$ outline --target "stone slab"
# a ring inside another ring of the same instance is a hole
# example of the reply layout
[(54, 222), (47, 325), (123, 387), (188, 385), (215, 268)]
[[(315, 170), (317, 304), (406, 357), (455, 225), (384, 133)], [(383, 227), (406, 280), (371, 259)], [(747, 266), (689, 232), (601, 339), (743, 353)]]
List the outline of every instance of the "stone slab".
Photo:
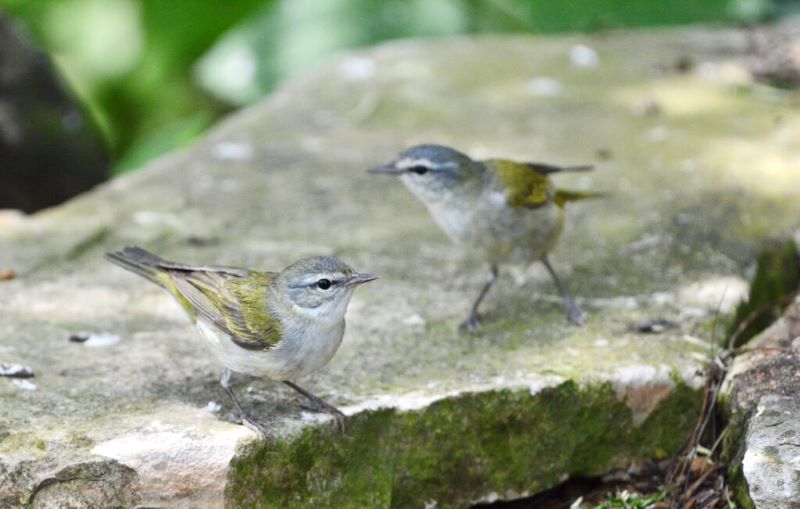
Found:
[[(749, 44), (744, 32), (700, 28), (551, 38), (519, 36), (396, 42), (346, 56), (310, 74), (288, 82), (262, 103), (229, 117), (198, 143), (60, 206), (29, 217), (0, 215), (0, 267), (10, 267), (18, 277), (0, 283), (0, 361), (31, 366), (35, 379), (0, 379), (0, 505), (29, 504), (35, 507), (118, 505), (187, 507), (406, 506), (453, 507), (538, 492), (575, 475), (596, 475), (638, 457), (667, 457), (681, 446), (693, 423), (703, 381), (696, 373), (710, 354), (711, 325), (718, 308), (724, 315), (746, 292), (748, 270), (760, 242), (796, 229), (800, 122), (797, 95), (750, 86), (741, 64)], [(229, 406), (218, 386), (219, 367), (198, 348), (194, 332), (175, 304), (156, 287), (102, 261), (101, 252), (128, 244), (141, 245), (172, 259), (277, 269), (302, 256), (330, 253), (383, 278), (358, 290), (349, 309), (347, 334), (339, 353), (325, 369), (300, 383), (345, 410), (351, 420), (347, 435), (336, 435), (326, 418), (300, 410), (295, 394), (268, 380), (235, 378), (245, 405), (281, 437), (277, 443), (258, 442), (247, 429), (228, 422)], [(591, 318), (579, 329), (566, 323), (555, 291), (541, 266), (503, 268), (500, 281), (485, 303), (486, 327), (476, 336), (455, 334), (455, 328), (484, 278), (481, 262), (450, 243), (401, 184), (366, 175), (365, 169), (420, 141), (451, 144), (477, 157), (496, 156), (598, 166), (593, 174), (558, 176), (559, 186), (612, 191), (610, 197), (569, 208), (566, 230), (551, 259)], [(662, 318), (678, 325), (659, 334), (637, 333), (636, 323)], [(582, 45), (597, 54), (597, 66), (577, 66), (569, 55)], [(74, 334), (92, 335), (94, 342), (69, 342)]]

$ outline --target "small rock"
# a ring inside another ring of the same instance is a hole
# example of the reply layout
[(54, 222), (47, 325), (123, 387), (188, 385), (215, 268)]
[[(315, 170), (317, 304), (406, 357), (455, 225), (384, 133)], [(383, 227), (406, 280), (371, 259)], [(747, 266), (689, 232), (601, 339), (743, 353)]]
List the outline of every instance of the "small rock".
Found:
[(219, 244), (219, 239), (212, 237), (203, 237), (191, 235), (185, 239), (186, 244), (195, 247), (205, 247), (217, 245)]
[(20, 379), (15, 379), (11, 382), (18, 387), (23, 390), (32, 391), (36, 390), (37, 388), (36, 384), (28, 380)]
[(68, 338), (70, 342), (81, 343), (86, 347), (93, 348), (110, 346), (119, 342), (121, 338), (119, 335), (106, 332), (100, 332), (98, 333), (81, 333), (72, 335)]
[(12, 269), (8, 268), (4, 268), (0, 269), (0, 281), (14, 279), (16, 276), (15, 272)]
[(570, 50), (570, 59), (573, 65), (578, 67), (591, 68), (596, 67), (599, 63), (599, 57), (597, 52), (593, 49), (585, 45), (579, 44), (573, 46)]
[(423, 317), (415, 313), (403, 319), (403, 324), (414, 327), (425, 327), (427, 321)]
[(657, 334), (666, 331), (666, 330), (676, 328), (679, 324), (668, 320), (658, 318), (660, 319), (653, 319), (638, 323), (634, 325), (634, 331), (641, 333), (653, 333)]
[(18, 364), (0, 363), (0, 376), (3, 376), (13, 378), (30, 378), (35, 376), (31, 368), (29, 367)]
[(253, 158), (253, 148), (248, 144), (239, 142), (227, 141), (216, 144), (212, 148), (212, 153), (214, 157), (221, 160), (238, 161), (247, 161)]
[(564, 88), (561, 82), (553, 78), (547, 77), (536, 77), (528, 82), (527, 87), (530, 92), (537, 96), (543, 96), (547, 97), (556, 96), (562, 93)]

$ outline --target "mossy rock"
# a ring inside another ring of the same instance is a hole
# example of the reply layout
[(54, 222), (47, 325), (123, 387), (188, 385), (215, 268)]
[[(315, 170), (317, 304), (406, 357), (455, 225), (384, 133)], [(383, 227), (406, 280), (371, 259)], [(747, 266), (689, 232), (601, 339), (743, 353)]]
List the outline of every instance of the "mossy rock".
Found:
[[(0, 267), (10, 267), (18, 278), (0, 282), (0, 361), (29, 365), (37, 376), (27, 385), (1, 379), (0, 501), (33, 506), (60, 472), (93, 472), (80, 465), (114, 465), (93, 492), (109, 506), (122, 501), (176, 507), (347, 505), (397, 507), (452, 506), (537, 492), (574, 475), (594, 475), (637, 458), (664, 458), (674, 453), (689, 433), (701, 399), (702, 378), (697, 373), (714, 349), (712, 326), (719, 310), (723, 322), (747, 291), (746, 275), (760, 243), (798, 227), (800, 175), (793, 171), (800, 125), (798, 97), (730, 83), (727, 71), (749, 47), (745, 33), (699, 29), (548, 38), (510, 37), (398, 42), (346, 56), (311, 74), (287, 83), (265, 101), (224, 121), (198, 143), (60, 206), (30, 217), (0, 216)], [(337, 436), (327, 418), (301, 411), (294, 393), (268, 380), (234, 379), (245, 405), (279, 437), (266, 444), (226, 418), (230, 407), (218, 385), (219, 367), (198, 348), (195, 335), (178, 306), (154, 286), (102, 261), (102, 252), (129, 244), (142, 245), (168, 258), (275, 270), (307, 254), (332, 254), (382, 279), (358, 290), (350, 306), (345, 341), (327, 368), (299, 383), (343, 409), (350, 419), (349, 433)], [(485, 302), (484, 329), (474, 336), (454, 332), (484, 278), (482, 262), (452, 245), (400, 183), (367, 175), (364, 170), (419, 142), (445, 142), (478, 157), (499, 156), (570, 164), (595, 163), (595, 173), (557, 177), (559, 187), (611, 191), (609, 197), (569, 207), (565, 231), (551, 260), (591, 319), (583, 329), (567, 324), (556, 292), (542, 266), (502, 268), (500, 280)], [(597, 67), (575, 67), (568, 56), (574, 44), (590, 45), (600, 56)], [(72, 334), (104, 332), (120, 339), (100, 349), (67, 340)], [(658, 334), (641, 333), (636, 325), (657, 318), (677, 325)], [(539, 77), (557, 80), (556, 95), (542, 95)], [(688, 56), (697, 64), (692, 72), (674, 64)], [(209, 400), (223, 404), (217, 414), (206, 410)]]

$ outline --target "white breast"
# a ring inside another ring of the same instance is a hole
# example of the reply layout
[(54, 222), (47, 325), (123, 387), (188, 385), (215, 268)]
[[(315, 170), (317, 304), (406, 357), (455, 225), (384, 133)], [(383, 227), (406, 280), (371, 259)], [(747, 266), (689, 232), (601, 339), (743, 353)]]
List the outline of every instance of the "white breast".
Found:
[(562, 213), (561, 209), (553, 203), (535, 208), (516, 208), (508, 206), (505, 194), (495, 189), (488, 189), (476, 198), (462, 196), (457, 203), (446, 201), (427, 204), (432, 216), (441, 227), (453, 240), (470, 246), (478, 251), (488, 261), (494, 263), (529, 263), (538, 259), (551, 248), (561, 229)]
[(236, 372), (266, 377), (277, 380), (293, 380), (323, 367), (333, 356), (341, 343), (344, 331), (344, 320), (331, 327), (307, 326), (300, 330), (289, 329), (284, 331), (284, 337), (276, 346), (268, 350), (260, 351), (247, 350), (236, 345), (229, 336), (203, 318), (197, 320), (197, 325), (205, 344), (214, 356), (225, 366)]

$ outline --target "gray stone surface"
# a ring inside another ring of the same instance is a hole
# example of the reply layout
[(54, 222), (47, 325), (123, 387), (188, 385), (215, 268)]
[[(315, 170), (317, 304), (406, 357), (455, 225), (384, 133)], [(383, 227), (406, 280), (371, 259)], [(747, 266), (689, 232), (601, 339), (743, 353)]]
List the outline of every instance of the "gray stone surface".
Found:
[(746, 491), (757, 509), (798, 509), (800, 505), (800, 300), (786, 311), (786, 315), (746, 345), (755, 350), (737, 358), (728, 376), (723, 393), (731, 414), (730, 449), (737, 451), (733, 472), (740, 475), (739, 490)]
[[(0, 283), (0, 362), (30, 366), (35, 379), (0, 379), (0, 505), (30, 504), (35, 507), (124, 505), (185, 507), (390, 506), (452, 506), (537, 492), (574, 475), (594, 475), (638, 457), (665, 457), (681, 446), (692, 425), (702, 380), (695, 375), (712, 350), (707, 341), (716, 308), (726, 314), (746, 290), (746, 275), (754, 249), (764, 238), (790, 231), (800, 210), (793, 194), (800, 184), (796, 168), (800, 130), (797, 96), (747, 86), (747, 75), (735, 61), (748, 47), (744, 33), (696, 30), (557, 38), (513, 37), (394, 43), (345, 57), (314, 73), (287, 83), (262, 103), (223, 122), (201, 142), (54, 209), (32, 216), (0, 215), (0, 267), (12, 268), (18, 278)], [(218, 386), (219, 368), (201, 350), (179, 308), (158, 288), (102, 261), (102, 251), (134, 243), (174, 259), (276, 269), (304, 255), (336, 254), (360, 270), (381, 274), (381, 281), (358, 290), (350, 307), (345, 342), (329, 366), (301, 383), (350, 415), (348, 435), (336, 435), (327, 418), (299, 410), (295, 394), (270, 381), (236, 378), (245, 405), (282, 437), (276, 445), (255, 440), (251, 432), (226, 420), (230, 408)], [(597, 164), (594, 174), (557, 177), (562, 187), (611, 190), (612, 196), (570, 208), (566, 230), (551, 259), (591, 317), (584, 329), (566, 324), (555, 292), (541, 266), (506, 268), (484, 307), (486, 327), (478, 336), (459, 336), (453, 331), (484, 278), (480, 261), (452, 246), (401, 184), (366, 175), (365, 169), (417, 141), (452, 144), (474, 155)], [(574, 65), (569, 56), (576, 43), (595, 49), (599, 61), (593, 68)], [(657, 335), (634, 332), (635, 323), (659, 317), (679, 324)], [(72, 334), (94, 335), (84, 344), (68, 341)], [(687, 73), (678, 69), (687, 56), (697, 65)]]
[(756, 412), (748, 426), (747, 445), (742, 464), (742, 470), (748, 484), (750, 496), (757, 507), (776, 509), (800, 509), (800, 428), (800, 407), (796, 397), (788, 396), (784, 397), (764, 396), (756, 407)]

